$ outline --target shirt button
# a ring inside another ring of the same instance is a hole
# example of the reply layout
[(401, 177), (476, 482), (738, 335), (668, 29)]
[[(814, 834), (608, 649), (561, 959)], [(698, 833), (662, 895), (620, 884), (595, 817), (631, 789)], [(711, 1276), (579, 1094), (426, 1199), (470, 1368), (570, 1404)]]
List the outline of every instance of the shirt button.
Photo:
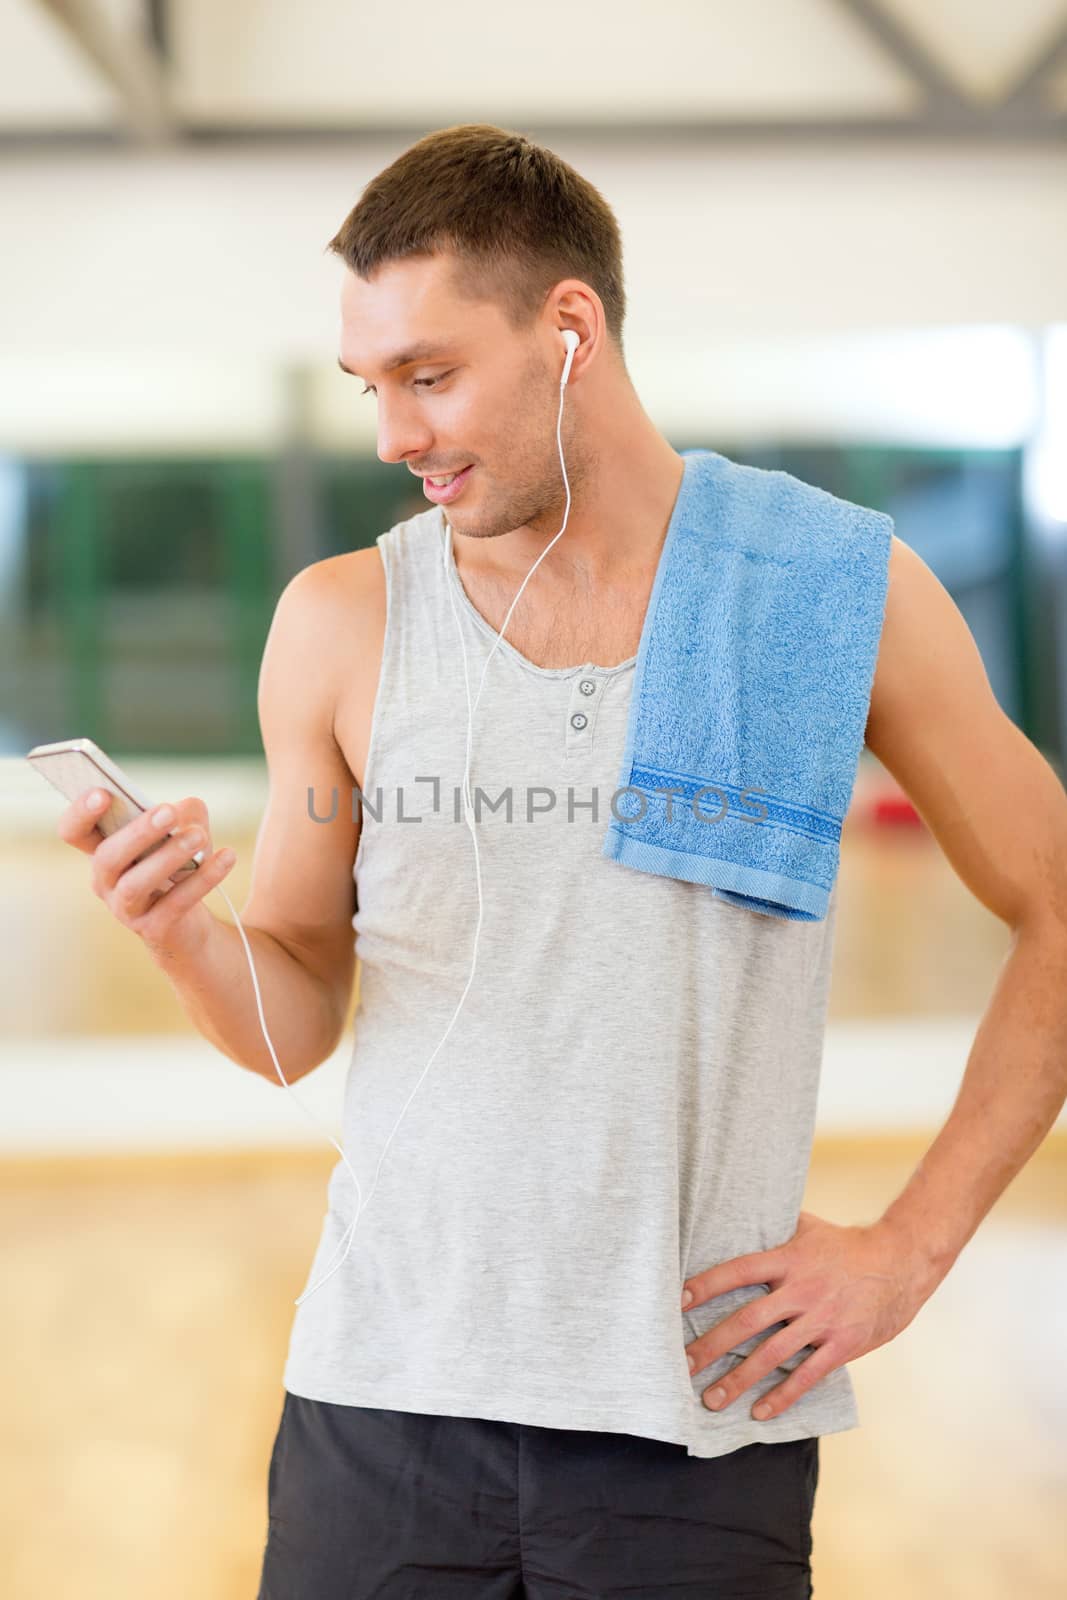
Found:
[(580, 691), (583, 695), (589, 696), (595, 692), (595, 683), (591, 680), (582, 680), (579, 685)]
[(571, 724), (575, 729), (580, 730), (585, 727), (588, 719), (583, 713), (576, 713), (570, 717)]

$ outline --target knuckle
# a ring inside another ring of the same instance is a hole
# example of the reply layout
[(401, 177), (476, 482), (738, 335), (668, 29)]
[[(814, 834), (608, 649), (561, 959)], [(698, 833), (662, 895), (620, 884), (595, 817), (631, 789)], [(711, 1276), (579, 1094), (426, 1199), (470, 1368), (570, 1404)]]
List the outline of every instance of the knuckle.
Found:
[(768, 1369), (776, 1368), (789, 1360), (792, 1353), (792, 1340), (781, 1339), (765, 1341), (761, 1348), (761, 1359)]
[(131, 876), (127, 873), (120, 878), (114, 890), (116, 901), (124, 911), (128, 911), (135, 902), (137, 895), (136, 884), (131, 880)]
[(95, 831), (95, 824), (89, 823), (87, 826), (86, 820), (71, 810), (62, 814), (56, 825), (56, 833), (61, 841), (76, 848), (83, 847)]

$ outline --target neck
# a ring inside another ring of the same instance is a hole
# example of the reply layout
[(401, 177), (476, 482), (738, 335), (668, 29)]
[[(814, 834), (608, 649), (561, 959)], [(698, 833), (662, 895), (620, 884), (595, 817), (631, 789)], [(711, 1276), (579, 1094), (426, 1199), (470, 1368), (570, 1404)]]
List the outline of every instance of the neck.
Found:
[(556, 540), (567, 504), (560, 468), (559, 503), (544, 517), (545, 529), (535, 524), (514, 528), (504, 538), (478, 539), (451, 537), (457, 565), (520, 580), (547, 547), (552, 546), (536, 569), (548, 588), (554, 580), (567, 587), (578, 583), (589, 589), (617, 586), (626, 574), (646, 573), (656, 567), (682, 481), (685, 462), (648, 418), (631, 388), (624, 397), (616, 391), (600, 413), (613, 417), (610, 438), (594, 438), (588, 456), (567, 467), (572, 501), (563, 534)]
[[(541, 565), (570, 580), (580, 578), (591, 584), (617, 582), (622, 574), (656, 566), (681, 485), (684, 469), (684, 460), (651, 425), (641, 436), (631, 438), (630, 443), (599, 456), (573, 492), (566, 529)], [(551, 540), (528, 532), (534, 557)], [(561, 515), (554, 531), (563, 523)]]

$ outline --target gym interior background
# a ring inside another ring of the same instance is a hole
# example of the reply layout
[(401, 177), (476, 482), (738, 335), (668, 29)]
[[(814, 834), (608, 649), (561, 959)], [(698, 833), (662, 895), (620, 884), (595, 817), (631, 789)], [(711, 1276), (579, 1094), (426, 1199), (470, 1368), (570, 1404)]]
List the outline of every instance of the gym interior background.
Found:
[[(395, 8), (276, 0), (10, 0), (0, 23), (0, 756), (5, 961), (0, 966), (0, 1245), (7, 1292), (0, 1353), (10, 1381), (0, 1453), (0, 1586), (10, 1600), (250, 1597), (266, 1533), (266, 1475), (291, 1316), (316, 1240), (335, 1151), (288, 1095), (217, 1054), (189, 1025), (165, 981), (89, 890), (87, 864), (54, 835), (62, 800), (21, 759), (32, 744), (89, 735), (156, 799), (203, 795), (216, 840), (239, 851), (226, 888), (240, 907), (266, 791), (255, 682), (274, 603), (291, 574), (426, 507), (405, 471), (376, 458), (374, 401), (336, 370), (338, 261), (323, 246), (370, 177), (426, 131), (460, 122), (493, 121), (549, 143), (597, 184), (619, 215), (626, 255), (628, 364), (648, 412), (677, 449), (705, 445), (883, 510), (946, 586), (969, 624), (1000, 703), (1063, 776), (1067, 729), (1067, 6), (1049, 0), (590, 0), (515, 10), (483, 3)], [(1063, 1594), (1067, 1476), (1067, 1161), (1062, 1118), (904, 1335), (852, 1367), (863, 1426), (825, 1441), (814, 1525), (815, 1588), (822, 1600)], [(902, 1186), (949, 1111), (1009, 933), (956, 879), (906, 797), (865, 750), (843, 836), (834, 976), (808, 1207), (843, 1222), (873, 1220)], [(337, 1134), (349, 1035), (297, 1093)]]

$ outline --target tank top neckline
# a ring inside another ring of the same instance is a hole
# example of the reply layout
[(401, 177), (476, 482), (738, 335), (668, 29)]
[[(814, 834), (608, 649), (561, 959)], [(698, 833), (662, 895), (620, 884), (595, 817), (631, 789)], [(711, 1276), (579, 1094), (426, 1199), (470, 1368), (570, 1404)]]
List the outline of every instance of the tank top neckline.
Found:
[[(637, 653), (614, 666), (605, 666), (592, 662), (585, 662), (573, 666), (558, 668), (543, 667), (533, 662), (512, 645), (505, 634), (498, 647), (529, 672), (539, 677), (555, 679), (572, 677), (583, 672), (594, 672), (606, 678), (627, 671), (636, 665)], [(482, 633), (495, 642), (499, 633), (473, 604), (461, 580), (455, 561), (451, 530), (440, 507), (438, 508), (441, 537), (445, 540), (448, 579), (466, 612)]]

